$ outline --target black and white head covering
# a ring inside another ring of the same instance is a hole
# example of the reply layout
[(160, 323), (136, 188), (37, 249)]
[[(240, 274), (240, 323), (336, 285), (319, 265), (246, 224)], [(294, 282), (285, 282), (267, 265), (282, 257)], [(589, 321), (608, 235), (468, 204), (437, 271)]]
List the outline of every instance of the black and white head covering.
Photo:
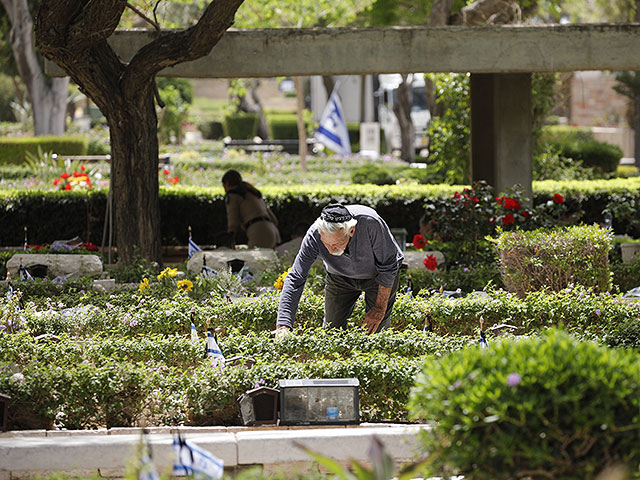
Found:
[(331, 223), (343, 223), (348, 221), (353, 218), (349, 211), (348, 211), (346, 207), (340, 204), (331, 204), (325, 207), (324, 207), (321, 213), (320, 218), (326, 222)]

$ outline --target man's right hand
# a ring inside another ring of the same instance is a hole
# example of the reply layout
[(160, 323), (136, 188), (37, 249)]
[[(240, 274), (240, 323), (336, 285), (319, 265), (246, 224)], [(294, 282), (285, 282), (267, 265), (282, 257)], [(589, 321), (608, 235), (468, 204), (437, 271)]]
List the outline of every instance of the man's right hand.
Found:
[(280, 324), (282, 325), (277, 325), (276, 330), (272, 333), (274, 333), (275, 338), (281, 338), (292, 334), (291, 328), (286, 325)]

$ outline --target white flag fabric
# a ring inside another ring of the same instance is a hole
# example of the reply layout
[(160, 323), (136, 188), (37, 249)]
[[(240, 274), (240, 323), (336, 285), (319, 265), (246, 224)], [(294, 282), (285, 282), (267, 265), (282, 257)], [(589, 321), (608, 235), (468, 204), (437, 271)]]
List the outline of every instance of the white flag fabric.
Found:
[(195, 323), (191, 323), (191, 342), (196, 343), (198, 343), (198, 336), (196, 328), (194, 324)]
[(139, 472), (138, 476), (138, 480), (160, 480), (160, 478), (148, 454), (149, 453), (144, 452), (141, 457), (140, 462), (141, 463)]
[(315, 134), (315, 139), (338, 154), (343, 155), (351, 155), (351, 150), (347, 126), (345, 121), (340, 99), (336, 89), (330, 97), (321, 117), (318, 128)]
[(196, 244), (190, 236), (188, 242), (188, 258), (192, 258), (193, 254), (199, 251), (202, 251), (200, 247)]
[(224, 462), (209, 452), (199, 447), (194, 443), (175, 435), (173, 444), (176, 457), (173, 469), (173, 475), (179, 476), (186, 475), (202, 474), (211, 479), (218, 479), (222, 478), (224, 470)]
[(211, 360), (212, 366), (224, 366), (225, 358), (220, 349), (218, 345), (214, 336), (211, 331), (207, 331), (206, 350), (206, 354)]

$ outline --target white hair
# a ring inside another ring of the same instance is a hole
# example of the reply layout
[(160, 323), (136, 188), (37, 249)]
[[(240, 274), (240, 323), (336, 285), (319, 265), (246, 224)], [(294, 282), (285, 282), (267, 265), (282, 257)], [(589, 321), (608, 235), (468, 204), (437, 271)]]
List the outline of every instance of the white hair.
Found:
[(315, 225), (320, 233), (327, 235), (332, 235), (336, 233), (341, 232), (346, 236), (348, 235), (352, 227), (355, 227), (358, 221), (354, 218), (344, 222), (328, 222), (320, 218), (316, 218)]

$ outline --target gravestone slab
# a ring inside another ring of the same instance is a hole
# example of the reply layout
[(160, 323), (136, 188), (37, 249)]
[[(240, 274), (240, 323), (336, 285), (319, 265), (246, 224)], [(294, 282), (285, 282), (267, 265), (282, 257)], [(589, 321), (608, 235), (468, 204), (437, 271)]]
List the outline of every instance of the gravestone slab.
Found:
[(203, 257), (206, 258), (206, 266), (212, 268), (218, 272), (228, 270), (227, 262), (234, 259), (243, 260), (251, 272), (255, 274), (264, 270), (275, 263), (278, 257), (273, 249), (260, 249), (262, 248), (237, 250), (224, 248), (220, 248), (212, 251), (205, 251), (197, 252), (187, 261), (187, 270), (194, 273), (200, 273), (203, 265)]
[(430, 255), (434, 255), (439, 267), (445, 264), (445, 260), (444, 255), (439, 251), (405, 251), (404, 254), (405, 258), (405, 262), (408, 266), (408, 269), (421, 269), (426, 270), (423, 262), (426, 257)]
[(20, 264), (27, 268), (36, 265), (45, 265), (49, 268), (47, 272), (48, 276), (67, 276), (74, 273), (81, 275), (100, 275), (103, 271), (103, 267), (102, 262), (97, 255), (65, 254), (15, 254), (6, 264), (7, 271), (13, 280), (19, 279), (19, 268)]

